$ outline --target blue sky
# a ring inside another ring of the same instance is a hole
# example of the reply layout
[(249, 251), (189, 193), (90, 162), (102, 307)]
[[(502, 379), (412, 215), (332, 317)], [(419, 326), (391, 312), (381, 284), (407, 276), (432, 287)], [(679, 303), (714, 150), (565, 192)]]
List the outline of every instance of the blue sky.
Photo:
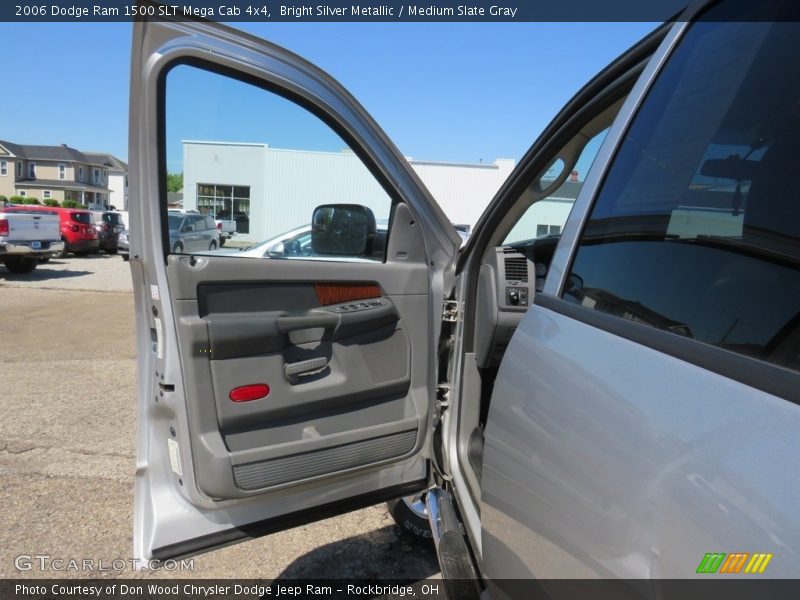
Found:
[[(387, 24), (239, 23), (235, 25), (291, 49), (327, 70), (350, 90), (374, 116), (405, 155), (424, 160), (490, 162), (499, 157), (519, 159), (556, 112), (590, 77), (655, 26), (651, 23), (546, 23), (478, 24), (398, 23)], [(67, 144), (82, 150), (107, 151), (127, 159), (127, 113), (130, 48), (130, 25), (126, 23), (69, 23), (19, 24), (1, 23), (0, 34), (7, 48), (24, 48), (24, 52), (8, 55), (4, 67), (6, 85), (3, 94), (4, 118), (0, 125), (0, 139), (29, 144)]]

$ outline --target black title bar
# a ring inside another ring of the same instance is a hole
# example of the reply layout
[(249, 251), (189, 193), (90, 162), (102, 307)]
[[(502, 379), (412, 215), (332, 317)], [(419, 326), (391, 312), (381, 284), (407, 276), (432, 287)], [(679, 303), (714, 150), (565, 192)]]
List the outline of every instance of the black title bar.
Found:
[(187, 1), (161, 0), (157, 3), (142, 3), (132, 0), (6, 0), (0, 4), (0, 20), (7, 22), (108, 22), (132, 21), (141, 18), (163, 20), (204, 18), (218, 21), (285, 22), (538, 22), (564, 21), (603, 22), (626, 21), (660, 22), (676, 17), (686, 4), (686, 0), (483, 0), (464, 0), (460, 2), (445, 0), (414, 2), (395, 0), (342, 1), (338, 0), (197, 0)]

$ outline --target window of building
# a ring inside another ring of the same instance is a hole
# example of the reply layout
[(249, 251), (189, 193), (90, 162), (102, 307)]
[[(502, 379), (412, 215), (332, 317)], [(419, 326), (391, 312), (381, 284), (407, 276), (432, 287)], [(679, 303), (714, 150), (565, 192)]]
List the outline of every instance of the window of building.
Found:
[(540, 237), (550, 235), (556, 235), (560, 234), (561, 230), (561, 225), (554, 225), (538, 224), (536, 231), (536, 237)]
[(81, 165), (78, 169), (78, 181), (83, 182), (84, 171), (82, 166)]
[(43, 193), (43, 199), (51, 199), (52, 193), (51, 195), (51, 190), (44, 190)]
[(101, 183), (100, 182), (100, 170), (95, 168), (94, 170), (93, 168), (93, 180), (95, 184)]
[(748, 23), (714, 22), (696, 23), (665, 67), (625, 137), (585, 226), (563, 297), (585, 307), (800, 372), (800, 206), (792, 182), (800, 156), (800, 78), (772, 76), (793, 70), (800, 42), (800, 23)]
[(59, 172), (59, 179), (61, 180), (65, 180), (66, 178), (66, 165), (62, 163), (61, 162), (58, 166)]
[(236, 233), (249, 233), (250, 193), (250, 187), (212, 184), (203, 183), (197, 185), (197, 210), (205, 214), (209, 214), (220, 220), (236, 220)]
[(7, 176), (8, 174), (8, 163), (6, 160), (2, 160), (1, 162), (0, 160), (0, 176)]
[(34, 162), (30, 162), (29, 165), (29, 178), (31, 179), (35, 179), (36, 177), (36, 163)]
[(27, 195), (27, 194), (26, 190), (19, 190), (19, 191), (18, 195), (22, 197), (26, 197)]
[(18, 178), (20, 178), (22, 175), (22, 161), (17, 161), (16, 166), (16, 173)]

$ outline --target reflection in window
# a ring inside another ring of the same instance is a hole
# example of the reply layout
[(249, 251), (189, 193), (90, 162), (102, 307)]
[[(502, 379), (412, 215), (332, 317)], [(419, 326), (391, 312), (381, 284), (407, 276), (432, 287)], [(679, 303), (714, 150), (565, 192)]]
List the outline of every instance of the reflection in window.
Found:
[(800, 77), (774, 77), (769, 73), (793, 71), (800, 44), (800, 26), (796, 23), (741, 23), (709, 22), (695, 24), (659, 78), (626, 136), (588, 221), (565, 289), (564, 298), (590, 308), (800, 371), (800, 206), (792, 183), (800, 158)]

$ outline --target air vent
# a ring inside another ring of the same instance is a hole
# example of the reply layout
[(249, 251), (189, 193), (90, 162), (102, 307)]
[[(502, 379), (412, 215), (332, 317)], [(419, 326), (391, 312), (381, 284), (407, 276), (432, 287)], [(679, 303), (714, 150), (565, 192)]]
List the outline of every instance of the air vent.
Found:
[(528, 274), (527, 261), (525, 257), (507, 257), (505, 260), (505, 277), (507, 281), (528, 281)]
[(518, 250), (512, 247), (504, 247), (502, 251), (503, 251), (504, 254), (519, 254)]

